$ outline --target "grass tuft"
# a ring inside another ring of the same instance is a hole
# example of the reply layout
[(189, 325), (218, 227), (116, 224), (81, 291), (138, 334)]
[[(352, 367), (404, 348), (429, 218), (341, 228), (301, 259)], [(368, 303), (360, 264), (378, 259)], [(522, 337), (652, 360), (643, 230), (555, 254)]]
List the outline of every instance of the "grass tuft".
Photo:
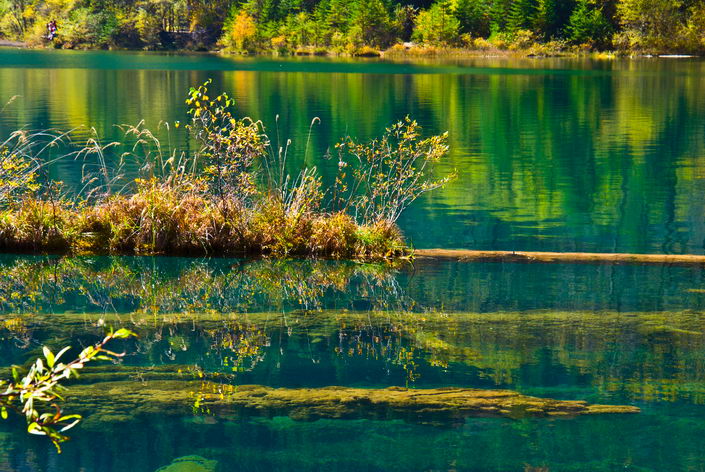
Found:
[(410, 254), (396, 222), (403, 210), (421, 195), (446, 184), (451, 177), (435, 178), (433, 168), (447, 152), (447, 133), (423, 139), (418, 124), (408, 118), (389, 127), (381, 138), (363, 144), (347, 136), (336, 146), (339, 168), (333, 185), (325, 190), (316, 168), (305, 168), (293, 176), (285, 173), (288, 150), (272, 145), (260, 122), (247, 118), (238, 119), (231, 113), (232, 101), (225, 93), (214, 97), (208, 91), (209, 82), (190, 91), (187, 102), (192, 120), (186, 127), (200, 146), (194, 155), (166, 156), (157, 138), (141, 125), (125, 128), (126, 137), (133, 138), (139, 166), (148, 176), (136, 179), (123, 193), (110, 193), (120, 178), (121, 164), (112, 178), (103, 152), (117, 143), (100, 146), (96, 140), (71, 155), (98, 159), (98, 175), (87, 176), (85, 197), (70, 199), (60, 194), (61, 183), (40, 178), (43, 172), (42, 145), (33, 138), (45, 136), (52, 144), (66, 135), (16, 133), (0, 147), (0, 250), (5, 252), (211, 255), (317, 256), (344, 259), (389, 260)]

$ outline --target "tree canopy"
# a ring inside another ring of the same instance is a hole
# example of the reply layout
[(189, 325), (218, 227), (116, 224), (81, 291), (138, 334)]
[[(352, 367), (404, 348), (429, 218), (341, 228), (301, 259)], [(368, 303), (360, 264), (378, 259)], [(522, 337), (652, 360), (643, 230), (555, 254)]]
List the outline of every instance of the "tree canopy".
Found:
[(165, 49), (211, 49), (221, 47), (229, 50), (254, 52), (272, 50), (285, 52), (308, 51), (352, 52), (367, 47), (382, 49), (409, 40), (432, 45), (471, 47), (481, 38), (501, 44), (530, 40), (541, 42), (553, 41), (596, 49), (619, 49), (633, 51), (703, 51), (705, 47), (705, 0), (208, 0), (0, 0), (0, 37), (23, 40), (33, 43), (47, 42), (47, 23), (55, 20), (59, 25), (55, 45), (62, 47), (83, 47)]

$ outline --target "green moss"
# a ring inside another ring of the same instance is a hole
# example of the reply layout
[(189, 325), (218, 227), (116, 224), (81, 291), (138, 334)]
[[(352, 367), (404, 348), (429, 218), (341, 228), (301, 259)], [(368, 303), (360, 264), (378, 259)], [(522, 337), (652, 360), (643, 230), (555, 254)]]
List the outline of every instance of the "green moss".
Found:
[(215, 472), (218, 464), (217, 461), (207, 459), (200, 456), (191, 455), (178, 458), (173, 460), (172, 463), (166, 466), (160, 468), (155, 472)]
[(235, 386), (204, 380), (194, 380), (187, 374), (184, 380), (116, 381), (71, 386), (66, 396), (66, 408), (86, 415), (86, 425), (110, 422), (123, 422), (126, 418), (153, 415), (180, 415), (198, 413), (233, 419), (252, 416), (276, 417), (285, 416), (301, 421), (314, 421), (320, 419), (365, 419), (386, 420), (399, 419), (415, 423), (444, 426), (462, 424), (467, 417), (505, 417), (512, 418), (592, 415), (597, 414), (630, 414), (639, 412), (638, 408), (630, 406), (592, 405), (582, 401), (565, 401), (532, 397), (506, 390), (485, 390), (460, 388), (414, 389), (391, 387), (383, 389), (367, 389), (331, 386), (322, 388), (274, 388), (258, 385)]

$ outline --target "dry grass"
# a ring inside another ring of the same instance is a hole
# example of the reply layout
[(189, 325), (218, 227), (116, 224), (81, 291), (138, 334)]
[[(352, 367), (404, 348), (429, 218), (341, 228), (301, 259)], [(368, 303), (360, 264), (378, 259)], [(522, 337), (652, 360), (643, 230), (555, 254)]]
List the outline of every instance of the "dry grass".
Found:
[(399, 231), (393, 224), (386, 225), (358, 226), (348, 214), (305, 211), (296, 215), (287, 214), (283, 205), (272, 198), (254, 208), (246, 208), (236, 201), (215, 199), (205, 194), (183, 192), (162, 184), (141, 186), (132, 196), (116, 195), (97, 205), (75, 205), (65, 201), (53, 202), (32, 198), (26, 199), (16, 207), (0, 214), (0, 251), (12, 252), (151, 255), (155, 254), (192, 255), (269, 255), (277, 257), (300, 256), (315, 256), (342, 259), (378, 260), (407, 256), (406, 247)]
[[(192, 120), (185, 126), (200, 146), (194, 154), (167, 155), (155, 135), (140, 124), (123, 129), (133, 151), (123, 153), (115, 169), (107, 165), (104, 151), (120, 143), (101, 144), (92, 138), (85, 147), (67, 156), (93, 161), (98, 172), (86, 173), (82, 197), (62, 198), (61, 184), (44, 176), (45, 150), (67, 135), (16, 133), (0, 147), (0, 251), (11, 252), (107, 254), (231, 255), (306, 256), (373, 260), (399, 258), (409, 254), (396, 222), (402, 211), (418, 197), (449, 182), (449, 177), (437, 177), (432, 169), (447, 152), (447, 133), (422, 139), (419, 124), (408, 118), (387, 128), (382, 137), (363, 144), (348, 137), (335, 146), (339, 165), (334, 185), (327, 189), (322, 188), (322, 178), (315, 167), (302, 169), (297, 176), (285, 173), (288, 147), (271, 143), (261, 123), (248, 118), (237, 118), (232, 112), (232, 100), (225, 94), (210, 96), (207, 83), (190, 91), (187, 102)], [(133, 156), (143, 178), (122, 186), (124, 156)], [(113, 193), (117, 183), (122, 189)]]

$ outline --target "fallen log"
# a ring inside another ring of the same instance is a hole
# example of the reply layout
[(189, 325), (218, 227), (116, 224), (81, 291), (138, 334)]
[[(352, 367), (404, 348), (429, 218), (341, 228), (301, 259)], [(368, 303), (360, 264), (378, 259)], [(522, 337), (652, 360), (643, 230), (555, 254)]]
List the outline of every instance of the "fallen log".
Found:
[(613, 253), (561, 252), (496, 251), (441, 249), (418, 249), (414, 251), (414, 256), (419, 259), (437, 259), (454, 260), (462, 262), (515, 262), (538, 263), (615, 263), (648, 264), (697, 265), (705, 265), (705, 255), (681, 254), (647, 254)]
[(217, 418), (234, 419), (252, 416), (274, 417), (287, 416), (295, 420), (310, 421), (321, 419), (348, 419), (403, 420), (411, 423), (451, 426), (462, 424), (467, 417), (525, 418), (530, 417), (573, 417), (581, 415), (610, 414), (632, 414), (641, 411), (635, 406), (593, 405), (583, 401), (566, 401), (533, 397), (507, 390), (487, 390), (463, 388), (413, 389), (398, 387), (371, 389), (343, 387), (303, 388), (274, 388), (258, 385), (244, 385), (236, 386), (205, 380), (187, 380), (115, 381), (71, 386), (66, 395), (65, 410), (83, 414), (87, 423), (126, 422), (145, 415), (191, 415), (194, 411), (206, 413)]

